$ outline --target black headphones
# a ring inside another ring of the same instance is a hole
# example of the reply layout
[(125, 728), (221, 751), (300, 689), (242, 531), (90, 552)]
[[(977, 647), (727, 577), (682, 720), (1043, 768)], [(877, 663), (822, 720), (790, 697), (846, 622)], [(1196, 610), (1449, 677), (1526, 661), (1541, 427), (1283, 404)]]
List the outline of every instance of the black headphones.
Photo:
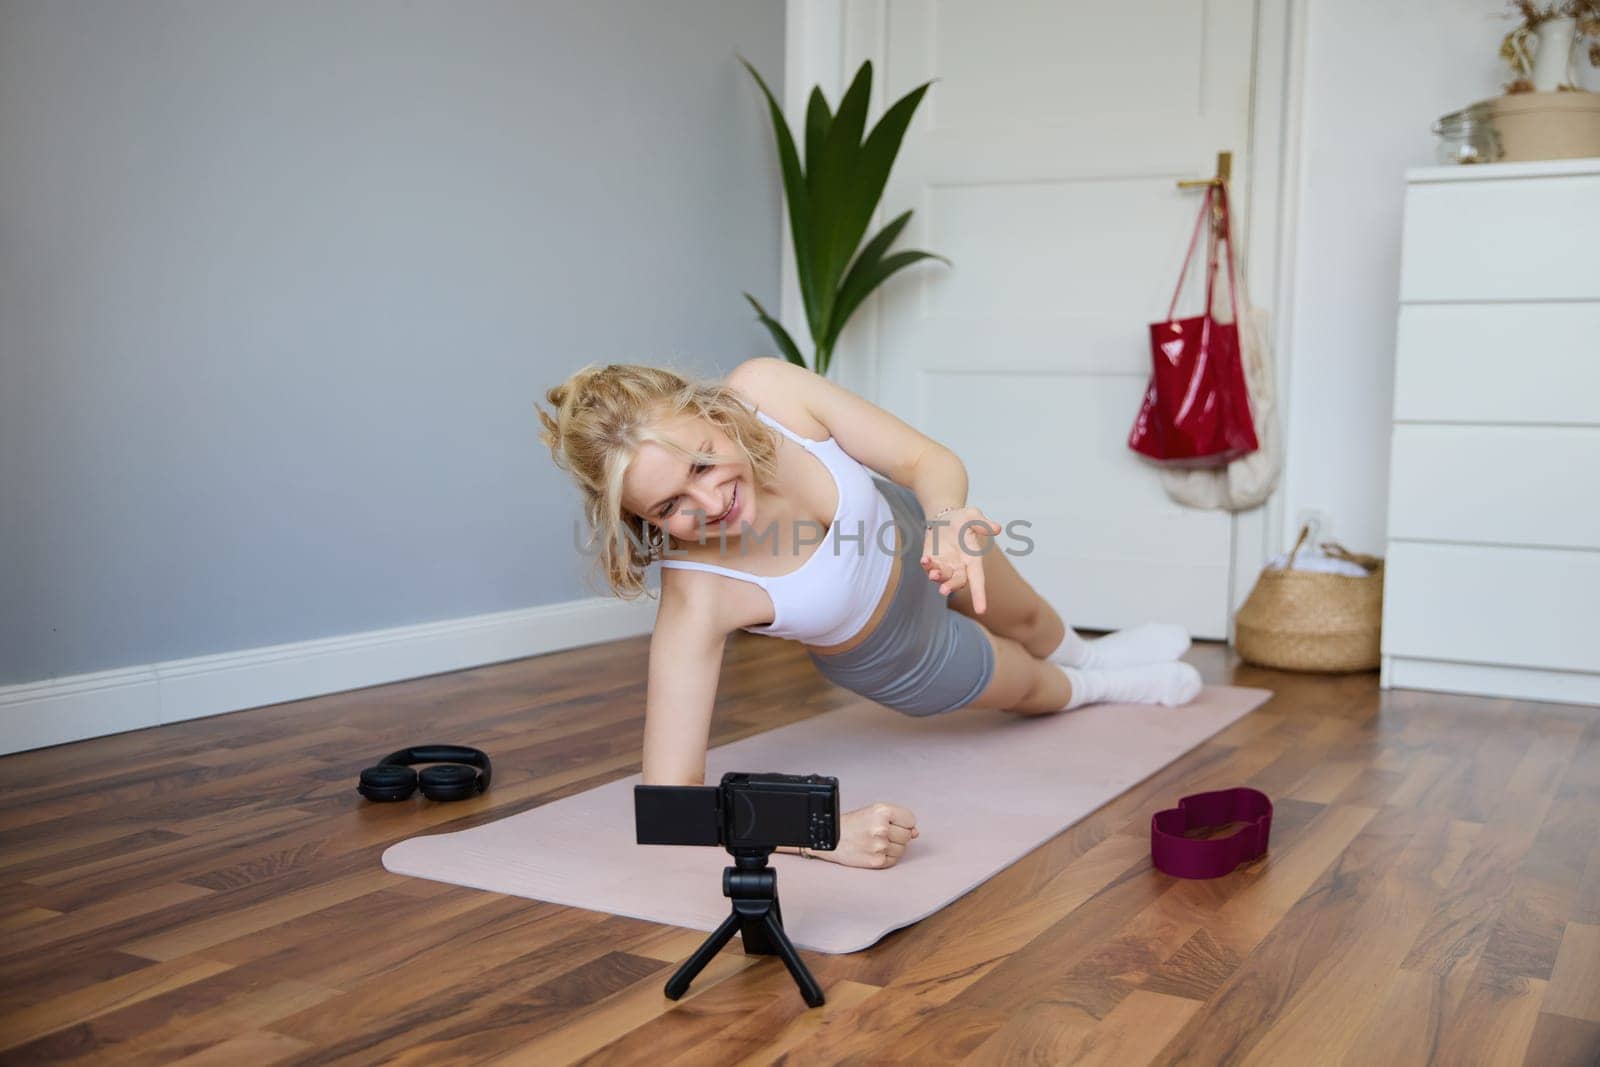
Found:
[[(491, 777), (491, 767), (489, 757), (479, 749), (454, 745), (424, 745), (405, 748), (387, 756), (375, 766), (364, 769), (360, 774), (358, 792), (368, 800), (383, 802), (406, 800), (420, 787), (423, 796), (433, 801), (453, 801), (467, 799), (488, 789)], [(412, 770), (410, 765), (423, 763), (441, 764), (424, 768), (420, 773)]]

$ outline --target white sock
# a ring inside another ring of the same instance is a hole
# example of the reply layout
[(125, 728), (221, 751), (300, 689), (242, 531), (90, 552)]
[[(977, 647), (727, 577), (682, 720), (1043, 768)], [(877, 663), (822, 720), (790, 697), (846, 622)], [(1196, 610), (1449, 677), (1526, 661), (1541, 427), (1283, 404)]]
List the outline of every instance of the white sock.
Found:
[(1060, 710), (1071, 710), (1092, 703), (1125, 703), (1158, 704), (1171, 707), (1189, 703), (1198, 696), (1203, 686), (1200, 674), (1193, 666), (1183, 662), (1167, 662), (1113, 670), (1081, 669), (1056, 665), (1064, 672), (1072, 686), (1071, 701)]
[(1113, 669), (1177, 660), (1190, 646), (1190, 637), (1181, 625), (1162, 623), (1144, 623), (1092, 640), (1084, 640), (1069, 627), (1061, 644), (1045, 658), (1063, 666), (1096, 669)]

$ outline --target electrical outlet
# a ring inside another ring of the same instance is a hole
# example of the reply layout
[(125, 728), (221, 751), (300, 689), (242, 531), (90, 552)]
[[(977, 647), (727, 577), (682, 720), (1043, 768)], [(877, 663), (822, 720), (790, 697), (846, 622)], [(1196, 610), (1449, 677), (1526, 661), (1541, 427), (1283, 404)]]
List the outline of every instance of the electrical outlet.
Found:
[(1313, 544), (1330, 538), (1331, 522), (1328, 513), (1316, 508), (1302, 508), (1296, 512), (1295, 534), (1297, 538), (1299, 530), (1308, 525), (1312, 527), (1308, 542)]

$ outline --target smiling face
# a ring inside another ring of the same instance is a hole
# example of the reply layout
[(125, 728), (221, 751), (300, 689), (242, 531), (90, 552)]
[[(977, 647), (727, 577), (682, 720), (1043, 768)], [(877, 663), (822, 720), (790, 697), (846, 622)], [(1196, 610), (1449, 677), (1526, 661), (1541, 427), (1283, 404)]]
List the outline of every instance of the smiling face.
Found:
[(623, 480), (621, 505), (678, 541), (695, 541), (705, 536), (732, 539), (753, 515), (757, 494), (750, 464), (736, 444), (713, 424), (690, 415), (679, 415), (654, 424), (655, 436), (672, 442), (687, 452), (710, 453), (716, 457), (716, 463), (704, 463), (650, 440), (641, 445)]

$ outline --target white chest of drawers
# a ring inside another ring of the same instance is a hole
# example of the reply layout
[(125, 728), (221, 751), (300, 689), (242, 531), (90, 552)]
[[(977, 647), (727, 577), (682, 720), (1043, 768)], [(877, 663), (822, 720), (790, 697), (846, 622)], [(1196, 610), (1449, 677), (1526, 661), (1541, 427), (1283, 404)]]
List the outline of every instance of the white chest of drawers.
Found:
[(1381, 685), (1600, 705), (1600, 158), (1549, 162), (1417, 169), (1408, 174), (1396, 357)]

